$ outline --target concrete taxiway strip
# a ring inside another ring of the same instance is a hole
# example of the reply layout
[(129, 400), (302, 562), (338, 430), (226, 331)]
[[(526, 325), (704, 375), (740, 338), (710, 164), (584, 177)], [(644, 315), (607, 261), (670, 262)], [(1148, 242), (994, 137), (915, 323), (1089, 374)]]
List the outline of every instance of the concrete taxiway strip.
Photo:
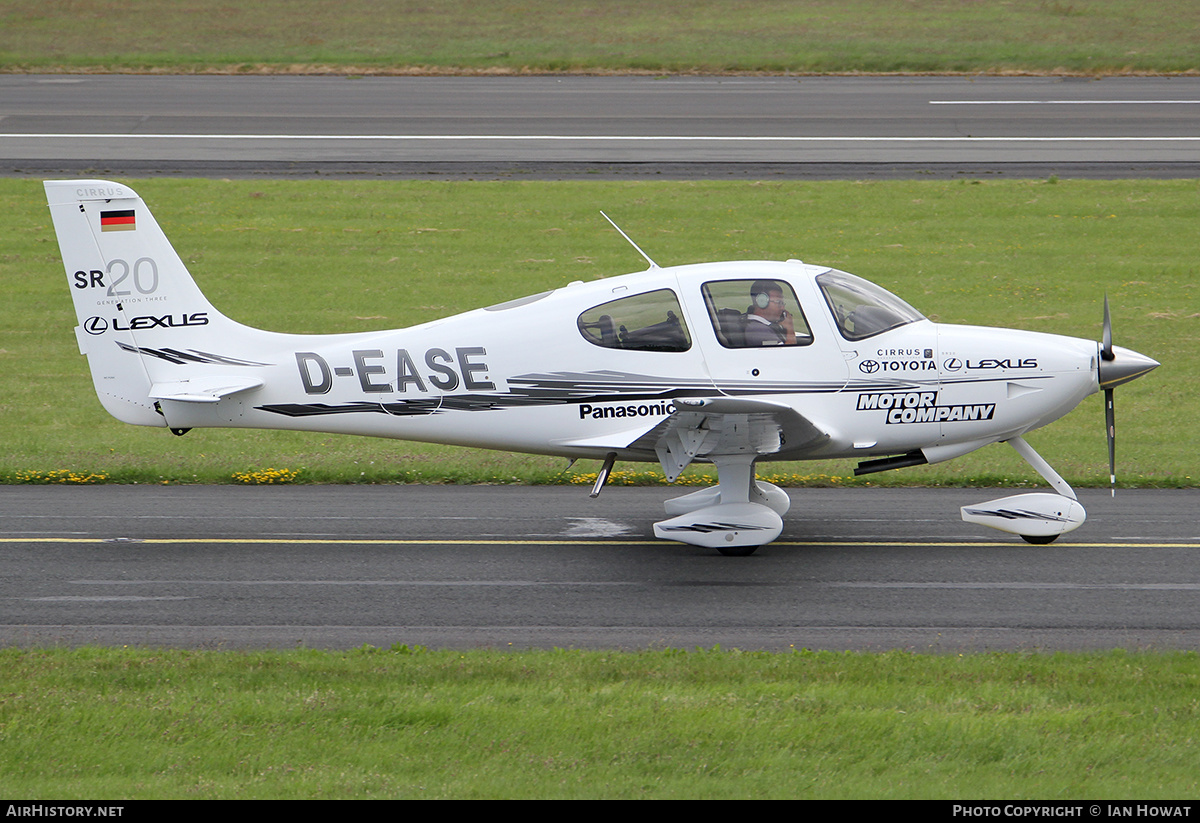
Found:
[(1195, 178), (1199, 162), (1200, 78), (1117, 78), (1085, 83), (1067, 78), (863, 77), (537, 77), (503, 78), (176, 77), (134, 76), (41, 77), (0, 75), (0, 97), (6, 102), (0, 121), (0, 173), (31, 174), (102, 168), (111, 174), (239, 176), (328, 174), (520, 176), (525, 179), (644, 173), (650, 165), (657, 178), (922, 176), (941, 173)]
[(890, 136), (827, 135), (823, 136), (779, 135), (646, 135), (466, 134), (343, 134), (128, 134), (0, 133), (0, 139), (7, 138), (63, 139), (84, 141), (109, 140), (268, 141), (296, 141), (300, 140), (350, 142), (367, 141), (396, 142), (422, 141), (439, 142), (473, 142), (524, 141), (621, 143), (706, 142), (737, 143), (745, 142), (814, 143), (1061, 143), (1079, 142), (1090, 143), (1129, 142), (1151, 143), (1174, 142), (1188, 143), (1200, 141), (1200, 136)]

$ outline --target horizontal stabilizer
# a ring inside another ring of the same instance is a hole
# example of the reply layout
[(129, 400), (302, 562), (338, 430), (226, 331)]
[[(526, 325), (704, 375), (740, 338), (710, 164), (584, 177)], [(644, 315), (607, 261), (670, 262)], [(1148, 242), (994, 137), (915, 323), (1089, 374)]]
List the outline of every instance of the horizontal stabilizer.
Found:
[(216, 403), (225, 397), (245, 391), (262, 387), (265, 383), (260, 379), (244, 378), (215, 377), (157, 383), (152, 386), (148, 396), (154, 399), (199, 403)]

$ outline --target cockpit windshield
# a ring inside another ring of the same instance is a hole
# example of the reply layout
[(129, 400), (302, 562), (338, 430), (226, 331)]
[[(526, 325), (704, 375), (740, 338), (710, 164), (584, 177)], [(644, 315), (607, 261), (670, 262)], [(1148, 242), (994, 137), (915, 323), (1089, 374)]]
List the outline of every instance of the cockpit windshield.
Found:
[(859, 277), (836, 270), (831, 270), (818, 276), (816, 280), (833, 315), (840, 332), (847, 340), (858, 341), (925, 318), (922, 314), (902, 300), (881, 287)]

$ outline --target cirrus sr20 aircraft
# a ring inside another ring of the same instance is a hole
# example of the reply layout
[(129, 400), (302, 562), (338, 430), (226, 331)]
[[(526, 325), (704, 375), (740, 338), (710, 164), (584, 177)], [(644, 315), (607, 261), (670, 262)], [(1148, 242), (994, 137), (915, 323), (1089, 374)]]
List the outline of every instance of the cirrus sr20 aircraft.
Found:
[(1112, 388), (1153, 370), (1158, 362), (1112, 344), (1106, 303), (1102, 342), (1024, 331), (933, 323), (895, 295), (851, 274), (798, 261), (711, 263), (660, 268), (647, 256), (650, 270), (562, 288), (405, 329), (348, 334), (300, 335), (257, 330), (228, 319), (209, 304), (140, 197), (126, 185), (96, 179), (44, 182), (78, 321), (75, 332), (103, 406), (120, 421), (184, 433), (199, 426), (291, 429), (415, 440), (605, 461), (592, 495), (598, 494), (615, 460), (657, 462), (671, 482), (694, 460), (716, 464), (719, 484), (670, 500), (654, 535), (744, 556), (779, 536), (790, 501), (785, 491), (754, 476), (759, 461), (847, 458), (858, 460), (858, 474), (950, 460), (996, 442), (1008, 442), (1055, 490), (1007, 497), (962, 508), (962, 518), (1044, 543), (1083, 524), (1085, 513), (1072, 489), (1027, 443), (1022, 436), (1065, 415), (1089, 394), (1106, 391), (1111, 473), (1113, 435)]

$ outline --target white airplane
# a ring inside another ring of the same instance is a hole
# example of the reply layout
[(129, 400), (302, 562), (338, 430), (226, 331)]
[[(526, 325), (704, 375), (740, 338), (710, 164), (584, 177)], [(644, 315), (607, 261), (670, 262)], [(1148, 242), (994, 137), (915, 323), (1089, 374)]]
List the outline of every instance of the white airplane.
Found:
[(758, 461), (846, 458), (860, 460), (856, 474), (945, 461), (997, 442), (1008, 442), (1056, 492), (1026, 493), (962, 508), (962, 518), (1045, 544), (1084, 523), (1085, 513), (1070, 486), (1029, 446), (1022, 436), (1065, 415), (1089, 394), (1105, 390), (1111, 477), (1114, 473), (1113, 389), (1160, 365), (1148, 357), (1113, 345), (1106, 300), (1102, 342), (1032, 332), (934, 323), (885, 289), (839, 270), (798, 262), (725, 262), (661, 268), (630, 241), (649, 264), (649, 270), (565, 287), (404, 329), (350, 334), (302, 335), (261, 331), (230, 320), (208, 303), (141, 198), (125, 184), (96, 180), (45, 181), (45, 188), (77, 314), (76, 339), (89, 364), (100, 401), (116, 419), (182, 434), (197, 426), (289, 429), (407, 439), (604, 461), (592, 495), (597, 496), (616, 460), (657, 462), (672, 483), (692, 461), (716, 464), (719, 484), (666, 502), (667, 519), (654, 525), (655, 536), (745, 556), (779, 536), (790, 501), (785, 491), (754, 476)]

